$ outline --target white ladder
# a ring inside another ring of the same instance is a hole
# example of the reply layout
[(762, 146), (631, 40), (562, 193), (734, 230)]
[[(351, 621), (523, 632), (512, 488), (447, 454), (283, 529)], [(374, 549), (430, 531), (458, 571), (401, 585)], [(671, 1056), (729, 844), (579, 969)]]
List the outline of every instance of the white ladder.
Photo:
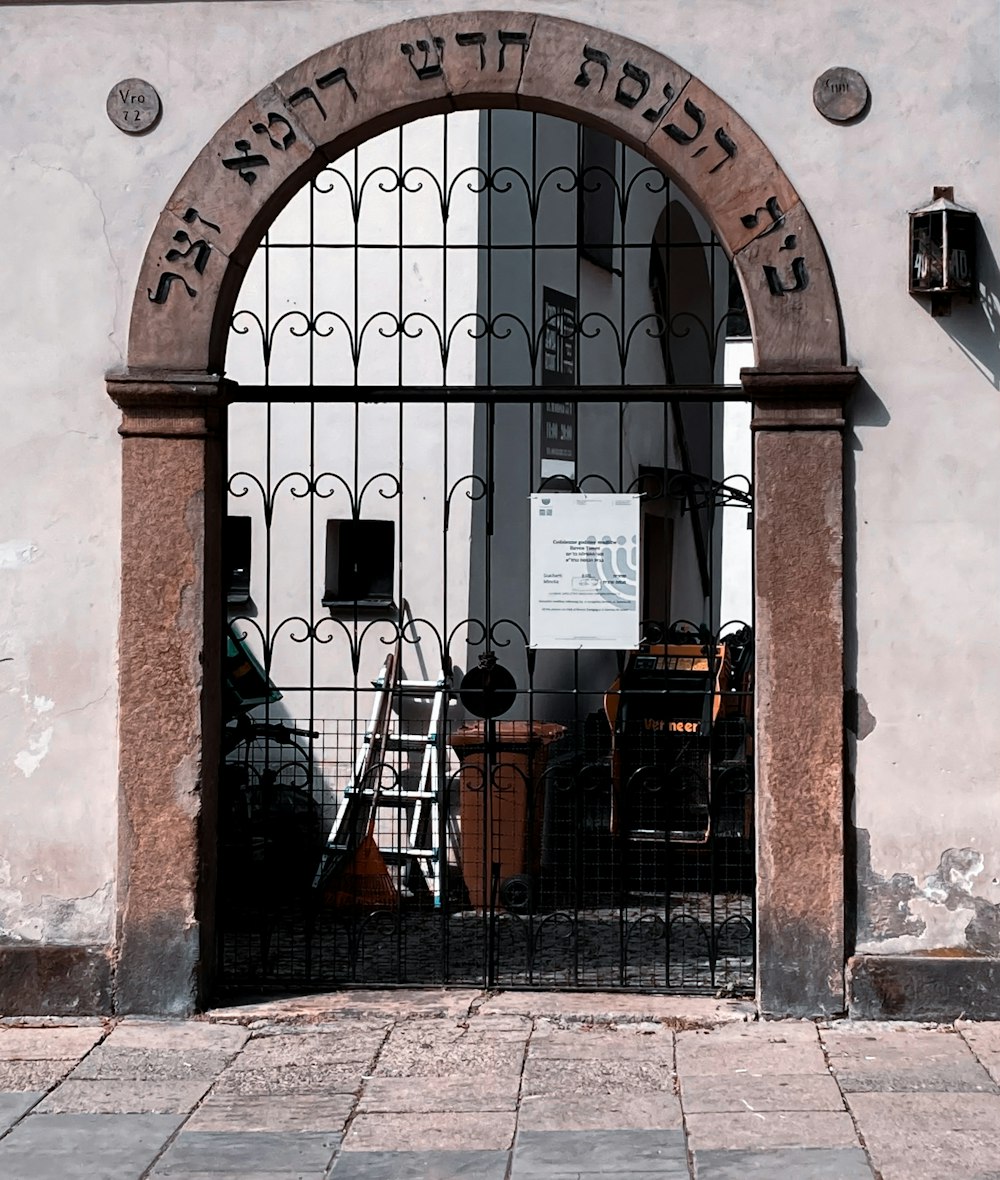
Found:
[[(397, 846), (379, 849), (398, 864), (417, 866), (437, 908), (441, 905), (443, 875), (447, 860), (447, 841), (442, 841), (440, 803), (444, 786), (442, 770), (444, 755), (445, 724), (451, 689), (444, 677), (435, 680), (400, 680), (398, 655), (389, 654), (373, 686), (376, 690), (371, 715), (358, 748), (353, 775), (342, 796), (313, 885), (320, 886), (329, 869), (356, 846), (360, 833), (367, 830), (374, 808), (391, 807), (408, 810), (405, 835), (397, 825)], [(379, 785), (388, 751), (423, 750), (423, 755), (415, 785), (404, 788), (398, 778), (394, 786)], [(391, 717), (392, 698), (416, 700), (432, 698), (426, 731), (403, 731), (401, 721)]]

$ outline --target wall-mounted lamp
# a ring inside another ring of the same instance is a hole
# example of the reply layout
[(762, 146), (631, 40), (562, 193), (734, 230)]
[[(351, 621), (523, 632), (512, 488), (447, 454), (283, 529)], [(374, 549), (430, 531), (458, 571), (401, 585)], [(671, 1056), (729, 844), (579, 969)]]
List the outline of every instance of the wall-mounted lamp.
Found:
[(932, 316), (950, 315), (952, 296), (957, 295), (974, 298), (976, 292), (975, 277), (977, 213), (956, 204), (952, 187), (934, 187), (934, 200), (929, 206), (910, 212), (910, 276), (909, 289), (911, 294), (930, 296)]

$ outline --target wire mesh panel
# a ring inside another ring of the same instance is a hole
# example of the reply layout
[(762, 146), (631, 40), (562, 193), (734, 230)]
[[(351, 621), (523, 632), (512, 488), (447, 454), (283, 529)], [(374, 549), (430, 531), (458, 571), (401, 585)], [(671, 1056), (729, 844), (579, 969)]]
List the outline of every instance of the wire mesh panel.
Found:
[(385, 133), (320, 174), (275, 221), (249, 269), (233, 323), (228, 365), (241, 390), (230, 410), (226, 554), (228, 624), (219, 861), (220, 966), (224, 982), (239, 985), (448, 984), (743, 991), (754, 986), (750, 412), (723, 375), (747, 356), (745, 315), (726, 257), (698, 213), (662, 174), (616, 142), (552, 117), (501, 110), (436, 117)]

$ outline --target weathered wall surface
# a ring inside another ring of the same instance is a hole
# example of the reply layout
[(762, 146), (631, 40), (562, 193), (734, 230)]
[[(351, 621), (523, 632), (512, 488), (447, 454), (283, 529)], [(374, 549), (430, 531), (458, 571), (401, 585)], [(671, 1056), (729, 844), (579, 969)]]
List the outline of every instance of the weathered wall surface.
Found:
[[(847, 472), (847, 687), (859, 691), (857, 732), (849, 744), (859, 856), (859, 949), (904, 949), (957, 946), (1000, 954), (996, 920), (1000, 874), (1000, 672), (993, 621), (1000, 590), (1000, 538), (995, 523), (1000, 477), (1000, 283), (995, 256), (1000, 240), (995, 115), (1000, 99), (1000, 27), (996, 0), (869, 5), (840, 0), (804, 7), (795, 0), (507, 0), (510, 9), (548, 12), (635, 36), (681, 63), (733, 106), (768, 145), (805, 201), (826, 245), (845, 315), (847, 362), (859, 364), (865, 384), (850, 410)], [(113, 934), (116, 825), (116, 667), (120, 446), (102, 375), (123, 361), (131, 299), (146, 242), (176, 182), (215, 129), (248, 97), (309, 53), (368, 28), (461, 7), (453, 0), (229, 2), (0, 7), (5, 110), (0, 130), (0, 193), (6, 226), (0, 312), (3, 413), (0, 554), (0, 850), (0, 940), (105, 943)], [(937, 321), (906, 293), (906, 211), (929, 200), (933, 184), (954, 184), (956, 199), (980, 212), (982, 301)], [(872, 111), (853, 127), (829, 124), (811, 106), (813, 80), (833, 64), (857, 67), (873, 87)], [(163, 122), (145, 138), (128, 138), (107, 121), (103, 105), (111, 84), (130, 75), (149, 78), (164, 99)]]

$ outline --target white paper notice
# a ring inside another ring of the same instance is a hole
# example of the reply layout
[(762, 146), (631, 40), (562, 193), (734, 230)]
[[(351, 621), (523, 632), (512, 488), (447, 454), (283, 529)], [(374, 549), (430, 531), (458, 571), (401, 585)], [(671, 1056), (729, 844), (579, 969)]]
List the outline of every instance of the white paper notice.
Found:
[(624, 494), (540, 493), (531, 495), (530, 646), (534, 648), (606, 649), (631, 649), (638, 645), (640, 624), (638, 542), (640, 517), (639, 496)]

